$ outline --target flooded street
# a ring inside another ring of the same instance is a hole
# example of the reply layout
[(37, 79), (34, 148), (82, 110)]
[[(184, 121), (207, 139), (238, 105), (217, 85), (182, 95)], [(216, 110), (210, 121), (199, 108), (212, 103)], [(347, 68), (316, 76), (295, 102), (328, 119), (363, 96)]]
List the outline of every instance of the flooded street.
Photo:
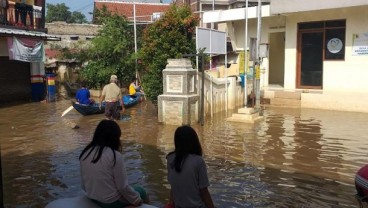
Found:
[[(367, 163), (368, 131), (366, 125), (368, 121), (368, 114), (318, 110), (270, 108), (264, 111), (264, 120), (256, 125), (224, 122), (225, 114), (217, 114), (213, 119), (207, 118), (204, 126), (194, 125), (200, 137), (211, 183), (210, 191), (217, 207), (358, 207), (355, 198), (354, 175), (361, 166)], [(70, 101), (64, 100), (49, 104), (33, 103), (0, 108), (1, 156), (2, 162), (4, 198), (5, 207), (43, 207), (49, 202), (56, 199), (81, 195), (78, 157), (82, 149), (90, 140), (94, 130), (103, 115), (83, 116), (73, 110), (64, 117), (70, 122), (76, 122), (81, 128), (72, 130), (60, 116), (70, 105)], [(129, 179), (133, 184), (140, 184), (147, 188), (153, 204), (161, 208), (168, 198), (168, 183), (166, 179), (166, 164), (165, 155), (173, 149), (173, 136), (176, 126), (158, 124), (155, 108), (147, 101), (125, 111), (132, 119), (128, 121), (118, 121), (122, 131), (123, 152), (127, 164)]]

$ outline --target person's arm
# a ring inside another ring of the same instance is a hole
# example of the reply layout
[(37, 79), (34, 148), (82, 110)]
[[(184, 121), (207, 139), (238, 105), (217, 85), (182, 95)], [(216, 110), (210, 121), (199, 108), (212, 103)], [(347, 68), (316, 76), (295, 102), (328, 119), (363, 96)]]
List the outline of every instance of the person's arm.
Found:
[(128, 183), (128, 179), (125, 166), (122, 155), (119, 152), (115, 151), (116, 155), (116, 161), (115, 165), (113, 169), (113, 173), (115, 181), (115, 184), (120, 194), (130, 203), (134, 205), (134, 206), (138, 206), (142, 204), (144, 202), (143, 201), (140, 197), (139, 193), (134, 190)]
[(105, 99), (105, 95), (101, 95), (100, 98), (99, 107), (101, 110), (103, 100)]
[(140, 84), (138, 82), (136, 86), (135, 84), (134, 86), (137, 92), (138, 91), (140, 90)]
[(200, 189), (200, 195), (202, 200), (205, 204), (207, 208), (214, 208), (214, 205), (210, 194), (208, 190), (208, 188), (202, 188), (204, 189)]
[(163, 208), (175, 208), (175, 205), (173, 199), (172, 191), (170, 190), (169, 202), (163, 206), (165, 207)]
[(208, 190), (209, 185), (210, 185), (209, 183), (207, 171), (207, 167), (205, 162), (201, 156), (198, 168), (198, 177), (199, 181), (198, 182), (199, 184), (200, 196), (202, 200), (205, 204), (207, 208), (214, 208), (214, 205), (210, 194)]
[[(86, 189), (83, 178), (82, 177), (82, 173), (81, 175), (81, 186), (82, 190), (86, 192)], [(81, 174), (83, 171), (81, 167), (80, 170)]]
[(75, 97), (76, 101), (79, 102), (79, 97), (80, 91), (78, 90)]

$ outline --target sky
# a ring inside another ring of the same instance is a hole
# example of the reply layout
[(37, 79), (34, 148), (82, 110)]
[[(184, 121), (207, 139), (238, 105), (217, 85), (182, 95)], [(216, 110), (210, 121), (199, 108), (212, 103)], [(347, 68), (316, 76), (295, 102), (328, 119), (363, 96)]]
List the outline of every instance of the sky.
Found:
[(91, 22), (92, 16), (89, 12), (93, 12), (94, 0), (46, 0), (46, 3), (54, 4), (63, 3), (68, 7), (71, 12), (76, 11), (78, 11), (84, 14), (89, 22), (90, 20)]

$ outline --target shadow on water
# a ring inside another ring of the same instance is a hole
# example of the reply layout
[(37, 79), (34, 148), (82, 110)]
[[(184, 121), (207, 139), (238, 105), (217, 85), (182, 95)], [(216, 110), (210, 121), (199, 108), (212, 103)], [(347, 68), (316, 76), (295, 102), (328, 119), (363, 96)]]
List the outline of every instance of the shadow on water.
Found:
[[(268, 108), (264, 112), (264, 120), (256, 125), (225, 122), (226, 114), (217, 114), (211, 119), (207, 118), (204, 126), (193, 124), (200, 137), (211, 183), (210, 191), (217, 207), (356, 207), (353, 182), (354, 174), (362, 165), (367, 163), (366, 150), (368, 139), (366, 132), (367, 114), (299, 109)], [(48, 202), (60, 198), (77, 196), (81, 194), (78, 156), (82, 149), (90, 140), (94, 130), (103, 115), (81, 116), (73, 109), (65, 118), (79, 125), (81, 129), (71, 129), (60, 117), (61, 113), (71, 105), (67, 100), (49, 104), (31, 103), (0, 108), (0, 131), (5, 207), (44, 207)], [(146, 102), (129, 109), (124, 113), (132, 118), (127, 121), (118, 121), (122, 131), (123, 154), (127, 165), (128, 177), (132, 184), (140, 184), (148, 189), (153, 204), (160, 207), (167, 201), (169, 187), (166, 177), (166, 154), (173, 150), (173, 137), (176, 126), (157, 124), (157, 113), (154, 106)]]

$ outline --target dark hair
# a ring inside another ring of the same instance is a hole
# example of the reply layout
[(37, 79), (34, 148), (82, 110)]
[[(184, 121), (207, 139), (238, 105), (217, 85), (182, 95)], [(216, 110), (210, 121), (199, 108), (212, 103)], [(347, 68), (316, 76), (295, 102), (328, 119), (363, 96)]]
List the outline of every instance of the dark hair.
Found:
[(174, 167), (177, 172), (181, 172), (182, 167), (185, 161), (185, 160), (189, 154), (193, 154), (197, 155), (202, 156), (202, 150), (197, 133), (196, 132), (193, 128), (187, 125), (185, 125), (177, 128), (174, 135), (174, 140), (175, 148), (174, 152), (168, 153), (170, 154), (175, 153), (175, 156), (174, 163), (170, 165), (173, 169)]
[[(96, 163), (100, 158), (102, 154), (103, 149), (106, 147), (110, 148), (113, 152), (114, 158), (114, 164), (115, 166), (116, 159), (115, 150), (120, 152), (121, 148), (120, 138), (121, 134), (121, 130), (117, 123), (115, 121), (109, 120), (102, 120), (98, 125), (96, 128), (92, 141), (85, 147), (79, 157), (79, 160), (84, 160), (90, 155), (92, 151), (96, 148), (97, 150), (93, 157), (92, 163)], [(84, 154), (87, 153), (86, 157)]]
[(136, 77), (132, 77), (131, 81), (133, 82), (137, 80), (137, 78)]
[(86, 88), (87, 86), (87, 82), (85, 81), (81, 81), (80, 84), (81, 87)]

